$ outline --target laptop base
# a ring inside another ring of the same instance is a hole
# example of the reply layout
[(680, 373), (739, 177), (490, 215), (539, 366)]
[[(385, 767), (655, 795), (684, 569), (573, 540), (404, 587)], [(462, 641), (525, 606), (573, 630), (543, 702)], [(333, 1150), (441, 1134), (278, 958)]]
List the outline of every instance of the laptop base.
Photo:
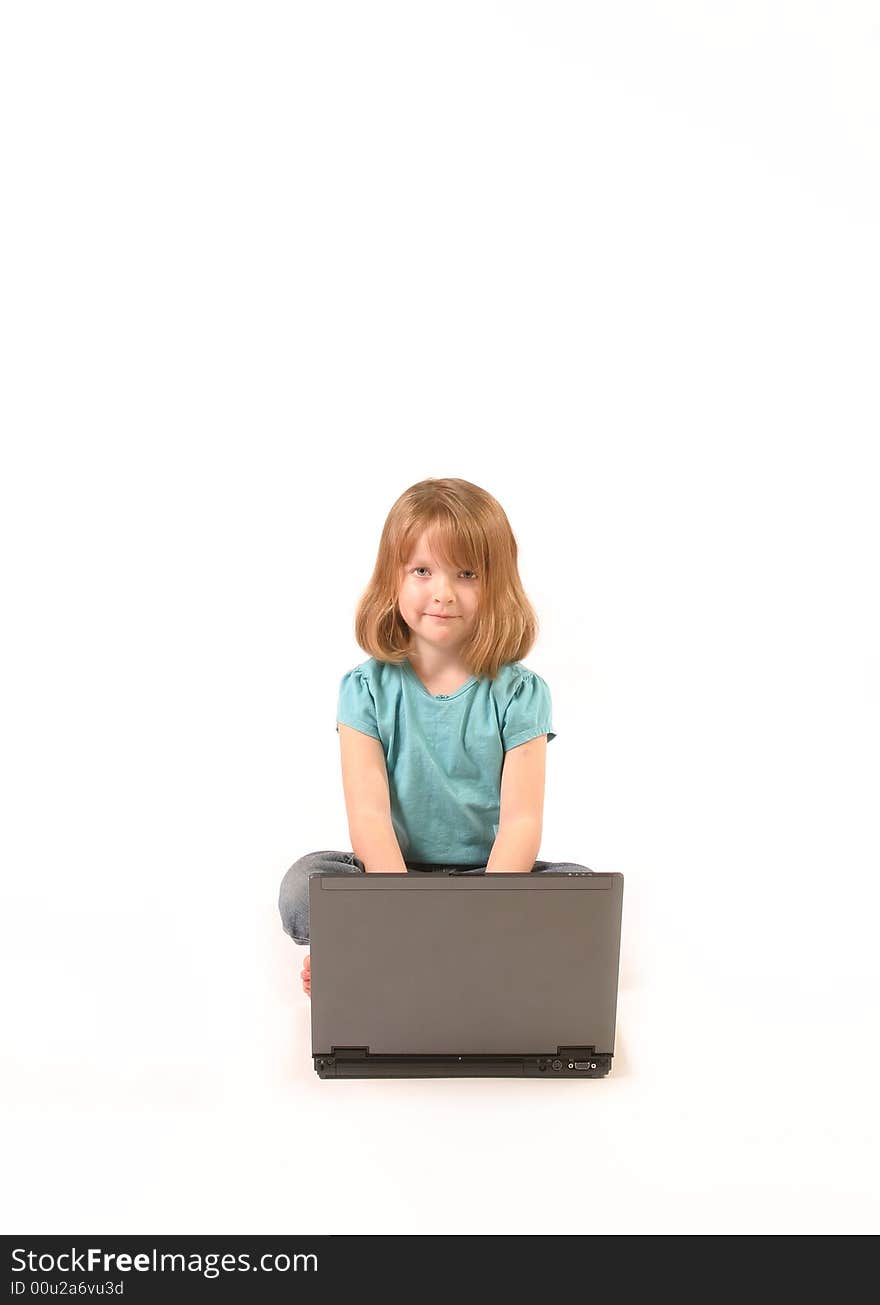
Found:
[(371, 1054), (366, 1047), (334, 1047), (330, 1053), (313, 1055), (314, 1066), (319, 1078), (482, 1077), (531, 1077), (549, 1079), (572, 1078), (599, 1078), (609, 1074), (613, 1053), (597, 1052), (591, 1047), (558, 1047), (556, 1052), (536, 1055), (409, 1055)]

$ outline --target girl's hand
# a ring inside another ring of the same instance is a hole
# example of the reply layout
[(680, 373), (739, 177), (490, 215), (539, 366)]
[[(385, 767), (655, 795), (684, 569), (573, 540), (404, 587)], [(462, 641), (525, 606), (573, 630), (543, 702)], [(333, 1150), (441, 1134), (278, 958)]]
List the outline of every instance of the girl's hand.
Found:
[(301, 972), (304, 993), (310, 997), (311, 993), (310, 958), (310, 954), (306, 954)]

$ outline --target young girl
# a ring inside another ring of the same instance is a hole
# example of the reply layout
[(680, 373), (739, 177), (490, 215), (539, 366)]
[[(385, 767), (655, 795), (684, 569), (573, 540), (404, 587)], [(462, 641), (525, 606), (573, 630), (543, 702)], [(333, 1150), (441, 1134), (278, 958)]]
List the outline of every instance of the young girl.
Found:
[[(356, 641), (371, 657), (342, 676), (337, 713), (343, 785), (352, 852), (327, 850), (308, 854), (289, 867), (280, 886), (279, 904), (284, 930), (300, 945), (309, 942), (309, 882), (310, 875), (452, 870), (479, 873), (592, 873), (583, 865), (536, 861), (541, 842), (547, 742), (553, 738), (550, 691), (544, 680), (520, 662), (536, 640), (537, 622), (518, 575), (516, 542), (503, 508), (488, 492), (462, 479), (428, 479), (411, 486), (395, 502), (384, 525), (372, 578), (359, 603), (355, 620)], [(301, 975), (305, 992), (310, 995), (310, 957), (306, 955)]]

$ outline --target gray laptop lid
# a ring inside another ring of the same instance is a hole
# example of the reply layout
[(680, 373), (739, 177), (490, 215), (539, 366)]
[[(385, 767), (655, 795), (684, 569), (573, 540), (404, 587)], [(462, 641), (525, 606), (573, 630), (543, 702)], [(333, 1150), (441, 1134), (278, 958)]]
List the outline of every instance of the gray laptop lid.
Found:
[(470, 875), (411, 873), (312, 876), (310, 880), (311, 998), (312, 1054), (330, 1054), (334, 1047), (367, 1047), (371, 1055), (532, 1055), (567, 1045), (585, 1045), (610, 1054), (614, 1049), (623, 888), (623, 874), (512, 874)]

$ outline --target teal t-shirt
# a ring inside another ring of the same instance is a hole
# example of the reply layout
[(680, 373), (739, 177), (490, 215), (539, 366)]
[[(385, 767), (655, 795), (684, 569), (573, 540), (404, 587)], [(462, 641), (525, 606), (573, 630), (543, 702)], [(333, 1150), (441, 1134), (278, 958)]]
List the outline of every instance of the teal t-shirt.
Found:
[(545, 680), (517, 661), (502, 666), (494, 681), (473, 676), (451, 695), (430, 695), (408, 661), (395, 665), (371, 658), (342, 676), (336, 720), (380, 740), (384, 752), (389, 783), (392, 820), (403, 858), (409, 862), (436, 865), (486, 865), (499, 828), (501, 776), (504, 752), (537, 736), (557, 737), (552, 729), (550, 692)]

